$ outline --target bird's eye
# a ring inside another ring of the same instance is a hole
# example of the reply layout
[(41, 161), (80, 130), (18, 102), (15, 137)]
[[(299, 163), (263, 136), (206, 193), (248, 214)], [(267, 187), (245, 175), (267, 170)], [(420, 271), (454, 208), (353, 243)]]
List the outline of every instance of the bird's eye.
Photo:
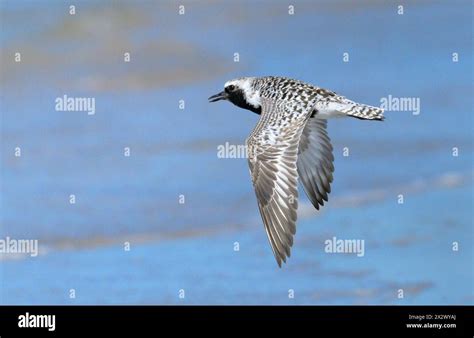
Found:
[(230, 85), (226, 88), (228, 92), (234, 91), (235, 90), (235, 86), (234, 85)]

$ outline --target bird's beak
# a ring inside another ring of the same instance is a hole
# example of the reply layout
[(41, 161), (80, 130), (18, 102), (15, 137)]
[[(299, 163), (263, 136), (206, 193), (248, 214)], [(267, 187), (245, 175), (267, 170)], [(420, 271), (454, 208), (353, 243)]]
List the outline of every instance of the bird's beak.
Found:
[(221, 100), (226, 100), (227, 98), (227, 93), (224, 91), (221, 92), (212, 96), (208, 98), (209, 102), (215, 102)]

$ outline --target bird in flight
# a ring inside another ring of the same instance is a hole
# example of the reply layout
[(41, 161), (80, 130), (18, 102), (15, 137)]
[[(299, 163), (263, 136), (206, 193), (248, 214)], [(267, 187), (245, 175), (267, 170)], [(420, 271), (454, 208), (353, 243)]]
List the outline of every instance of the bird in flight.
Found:
[(210, 102), (226, 100), (241, 108), (249, 110), (260, 115), (260, 119), (246, 141), (249, 167), (259, 209), (271, 247), (279, 267), (290, 255), (296, 228), (298, 197), (297, 183), (299, 178), (308, 197), (317, 211), (328, 199), (334, 170), (332, 148), (327, 131), (327, 119), (335, 117), (352, 117), (364, 120), (383, 120), (383, 109), (354, 102), (331, 91), (289, 78), (267, 76), (269, 77), (243, 77), (226, 82), (223, 91), (208, 98)]

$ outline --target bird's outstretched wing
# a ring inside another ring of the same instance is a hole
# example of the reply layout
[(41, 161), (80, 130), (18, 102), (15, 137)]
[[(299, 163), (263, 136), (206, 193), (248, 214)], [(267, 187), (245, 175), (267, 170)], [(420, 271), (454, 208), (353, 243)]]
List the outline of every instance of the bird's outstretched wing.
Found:
[(298, 199), (297, 182), (298, 178), (297, 165), (298, 148), (302, 132), (309, 117), (312, 108), (300, 107), (296, 109), (283, 101), (271, 100), (262, 98), (262, 112), (261, 117), (254, 130), (247, 140), (250, 172), (260, 211), (267, 235), (277, 262), (280, 267), (282, 261), (286, 262), (286, 257), (290, 257), (290, 250), (293, 243), (293, 236), (296, 231), (296, 226)]
[(334, 157), (332, 153), (333, 149), (326, 129), (327, 125), (327, 120), (319, 119), (312, 117), (306, 124), (301, 137), (298, 151), (297, 170), (305, 191), (308, 197), (316, 209), (324, 205), (324, 201), (328, 201), (328, 195), (331, 191), (330, 185), (333, 180), (334, 164), (333, 166)]

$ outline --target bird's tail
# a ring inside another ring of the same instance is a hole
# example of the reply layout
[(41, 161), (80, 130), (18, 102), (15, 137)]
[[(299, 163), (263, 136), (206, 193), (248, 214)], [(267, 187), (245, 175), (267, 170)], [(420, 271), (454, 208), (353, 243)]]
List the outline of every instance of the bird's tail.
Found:
[(384, 121), (384, 115), (383, 117), (384, 110), (378, 107), (368, 106), (370, 105), (361, 104), (353, 102), (352, 104), (348, 105), (345, 109), (341, 109), (341, 112), (346, 114), (348, 116), (354, 117), (359, 119), (370, 120), (375, 120)]

